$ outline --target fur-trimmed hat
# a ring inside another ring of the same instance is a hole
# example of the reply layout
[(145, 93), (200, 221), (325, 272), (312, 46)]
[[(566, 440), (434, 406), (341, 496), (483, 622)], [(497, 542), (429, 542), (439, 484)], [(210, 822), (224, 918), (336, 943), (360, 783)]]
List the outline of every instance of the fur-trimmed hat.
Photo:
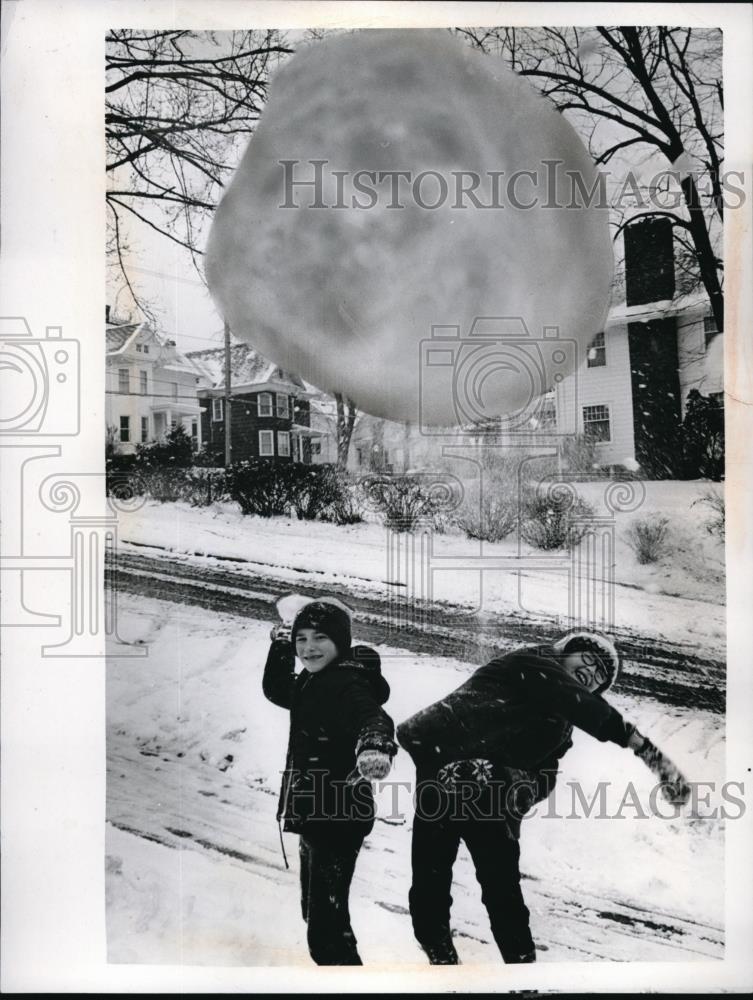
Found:
[(352, 640), (351, 629), (351, 614), (350, 609), (336, 598), (322, 597), (308, 603), (299, 611), (294, 620), (291, 631), (291, 641), (294, 653), (296, 646), (296, 636), (299, 629), (308, 628), (313, 629), (326, 635), (332, 640), (341, 656), (345, 656), (349, 652)]
[(553, 649), (557, 655), (562, 656), (572, 653), (581, 652), (591, 653), (596, 658), (607, 674), (608, 680), (597, 689), (595, 693), (602, 693), (612, 687), (618, 678), (622, 665), (622, 657), (614, 643), (609, 637), (594, 631), (579, 630), (567, 633), (553, 644)]

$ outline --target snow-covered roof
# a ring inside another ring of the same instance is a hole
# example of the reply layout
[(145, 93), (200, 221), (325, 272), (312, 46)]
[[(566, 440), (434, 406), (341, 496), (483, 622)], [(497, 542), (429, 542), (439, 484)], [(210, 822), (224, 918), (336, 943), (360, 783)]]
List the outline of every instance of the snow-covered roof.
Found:
[(142, 327), (142, 323), (134, 324), (108, 324), (106, 327), (106, 354), (119, 353), (124, 350), (137, 332)]
[(613, 305), (610, 309), (607, 321), (608, 325), (631, 321), (644, 322), (663, 317), (692, 311), (709, 310), (710, 306), (708, 296), (703, 292), (695, 292), (676, 296), (671, 300), (662, 300), (639, 305), (629, 306), (623, 301)]
[[(305, 388), (303, 381), (299, 376), (284, 370), (270, 362), (248, 344), (234, 344), (230, 350), (231, 386), (261, 385), (271, 381), (288, 383), (300, 390)], [(225, 376), (224, 372), (225, 358), (224, 347), (188, 352), (186, 357), (198, 373), (209, 381), (211, 388), (224, 387)]]

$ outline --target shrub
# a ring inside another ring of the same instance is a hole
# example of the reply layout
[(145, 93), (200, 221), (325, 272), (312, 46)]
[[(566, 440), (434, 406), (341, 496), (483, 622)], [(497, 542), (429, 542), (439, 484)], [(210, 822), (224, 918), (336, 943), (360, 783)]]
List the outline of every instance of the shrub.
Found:
[(636, 555), (638, 562), (643, 565), (657, 562), (667, 550), (669, 527), (668, 518), (655, 514), (641, 518), (634, 519), (625, 533), (625, 540)]
[(334, 468), (337, 487), (329, 501), (320, 513), (320, 519), (341, 526), (363, 522), (363, 509), (362, 496), (357, 484), (350, 482), (346, 474)]
[(518, 505), (515, 490), (498, 483), (486, 483), (484, 491), (484, 495), (480, 498), (478, 487), (471, 491), (455, 519), (456, 524), (468, 538), (491, 542), (496, 542), (505, 538), (516, 529), (518, 518)]
[(724, 542), (726, 530), (726, 524), (724, 494), (720, 491), (709, 488), (704, 494), (693, 502), (691, 506), (701, 504), (709, 508), (711, 515), (705, 522), (706, 531), (711, 535), (715, 536)]
[(143, 480), (146, 494), (152, 499), (158, 502), (175, 502), (184, 498), (186, 494), (186, 487), (187, 471), (181, 468), (154, 468), (148, 467), (139, 471), (136, 475)]
[(183, 482), (183, 499), (187, 501), (193, 506), (204, 507), (221, 500), (229, 499), (229, 495), (226, 474), (224, 469), (214, 469), (200, 467), (186, 470)]
[(433, 523), (443, 506), (439, 493), (430, 489), (422, 477), (415, 475), (383, 476), (377, 482), (371, 481), (368, 487), (370, 500), (382, 515), (384, 525), (399, 532), (411, 532), (421, 521)]
[(298, 465), (293, 466), (292, 499), (293, 507), (299, 519), (312, 520), (324, 514), (331, 505), (336, 503), (339, 498), (342, 487), (336, 466), (330, 464), (310, 465)]
[(162, 440), (148, 444), (138, 444), (136, 451), (138, 463), (142, 468), (185, 468), (193, 465), (194, 457), (192, 441), (182, 424), (174, 424)]
[(722, 399), (702, 396), (698, 390), (694, 389), (689, 392), (686, 403), (686, 414), (682, 425), (684, 450), (685, 474), (689, 478), (705, 477), (718, 482), (724, 477), (725, 447), (724, 409)]
[(297, 486), (297, 474), (293, 463), (279, 464), (263, 459), (235, 463), (226, 471), (227, 490), (231, 499), (238, 503), (243, 514), (254, 514), (265, 517), (284, 515), (289, 514), (295, 498)]
[(145, 494), (143, 479), (139, 474), (135, 454), (120, 454), (116, 453), (106, 457), (106, 495), (123, 497), (127, 495), (133, 496)]
[(577, 545), (588, 529), (588, 520), (593, 517), (594, 508), (579, 496), (564, 488), (555, 488), (543, 494), (540, 489), (531, 488), (525, 492), (521, 499), (520, 522), (520, 537), (531, 545), (544, 550), (552, 550)]
[(563, 465), (570, 473), (592, 473), (596, 464), (596, 441), (592, 438), (583, 434), (573, 434), (563, 438), (560, 446)]

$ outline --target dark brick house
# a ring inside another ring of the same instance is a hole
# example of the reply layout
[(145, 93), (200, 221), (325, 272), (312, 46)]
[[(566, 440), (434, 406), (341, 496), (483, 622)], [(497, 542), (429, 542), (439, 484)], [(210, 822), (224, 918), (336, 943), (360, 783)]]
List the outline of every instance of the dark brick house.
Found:
[[(239, 344), (231, 347), (231, 456), (233, 461), (263, 458), (278, 462), (311, 462), (311, 438), (320, 434), (311, 430), (309, 394), (302, 380), (296, 375), (285, 371), (267, 360), (249, 345)], [(186, 356), (201, 376), (208, 381), (210, 387), (199, 389), (198, 396), (202, 408), (201, 425), (202, 439), (206, 447), (217, 454), (220, 464), (224, 459), (226, 406), (225, 392), (224, 348), (189, 352)]]

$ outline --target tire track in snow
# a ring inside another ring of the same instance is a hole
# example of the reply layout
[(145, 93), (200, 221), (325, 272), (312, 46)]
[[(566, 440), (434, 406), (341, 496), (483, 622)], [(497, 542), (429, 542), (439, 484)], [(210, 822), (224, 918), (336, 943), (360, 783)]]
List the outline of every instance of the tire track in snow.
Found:
[[(147, 554), (121, 550), (106, 574), (111, 586), (128, 592), (221, 611), (260, 620), (278, 622), (274, 601), (292, 590), (315, 597), (322, 590), (303, 580), (294, 583), (247, 570), (233, 570), (216, 564), (214, 559), (182, 558), (152, 550)], [(523, 644), (550, 641), (564, 630), (560, 623), (517, 615), (486, 615), (482, 627), (467, 625), (468, 612), (454, 605), (434, 605), (425, 626), (409, 625), (396, 630), (392, 624), (388, 597), (352, 592), (350, 584), (346, 587), (328, 585), (327, 590), (346, 599), (353, 610), (361, 641), (398, 646), (414, 653), (449, 655), (473, 664), (486, 663), (494, 654)], [(723, 661), (697, 655), (692, 648), (623, 630), (614, 630), (624, 655), (624, 671), (614, 691), (684, 707), (700, 708), (725, 713), (726, 670)], [(453, 616), (467, 618), (448, 625)]]

